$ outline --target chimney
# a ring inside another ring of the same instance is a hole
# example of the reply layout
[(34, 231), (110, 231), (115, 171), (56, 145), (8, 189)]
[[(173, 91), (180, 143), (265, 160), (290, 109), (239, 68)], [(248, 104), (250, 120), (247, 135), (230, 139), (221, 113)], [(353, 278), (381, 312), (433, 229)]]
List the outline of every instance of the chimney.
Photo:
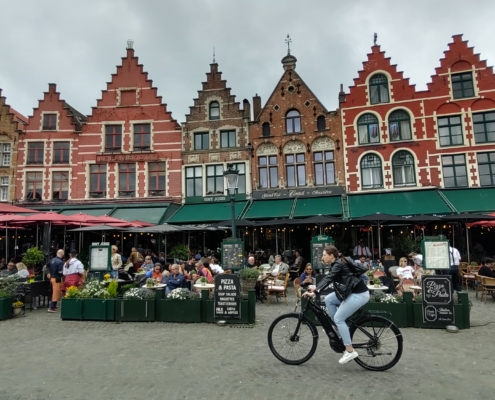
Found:
[(339, 103), (344, 103), (346, 99), (345, 96), (345, 92), (343, 90), (343, 84), (340, 84), (340, 90), (338, 100), (339, 98)]
[(261, 105), (261, 97), (256, 94), (253, 98), (253, 120), (257, 120), (261, 111), (262, 106)]
[(244, 98), (243, 103), (244, 118), (247, 118), (249, 122), (251, 119), (251, 107), (249, 102), (246, 98), (245, 100)]

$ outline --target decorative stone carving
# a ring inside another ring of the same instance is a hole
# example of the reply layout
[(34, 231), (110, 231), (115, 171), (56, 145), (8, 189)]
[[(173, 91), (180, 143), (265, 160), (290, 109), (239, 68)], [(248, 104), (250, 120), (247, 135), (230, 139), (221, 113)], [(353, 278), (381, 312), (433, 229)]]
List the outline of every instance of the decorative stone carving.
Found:
[(231, 152), (230, 155), (230, 160), (240, 160), (242, 156), (241, 153), (242, 152), (237, 151), (235, 152)]
[(334, 142), (328, 137), (320, 137), (315, 140), (312, 145), (312, 151), (316, 151), (333, 150), (335, 147)]
[(290, 141), (285, 145), (283, 150), (284, 154), (302, 153), (306, 152), (306, 150), (305, 146), (302, 142), (297, 140), (292, 140), (294, 141)]
[(278, 152), (277, 148), (274, 144), (270, 143), (262, 143), (258, 148), (256, 154), (259, 155), (270, 155), (275, 154), (275, 156)]
[(213, 153), (209, 154), (209, 161), (212, 162), (216, 162), (220, 160), (220, 154), (218, 153)]
[(197, 155), (189, 155), (188, 158), (188, 163), (199, 163), (199, 155), (195, 154)]

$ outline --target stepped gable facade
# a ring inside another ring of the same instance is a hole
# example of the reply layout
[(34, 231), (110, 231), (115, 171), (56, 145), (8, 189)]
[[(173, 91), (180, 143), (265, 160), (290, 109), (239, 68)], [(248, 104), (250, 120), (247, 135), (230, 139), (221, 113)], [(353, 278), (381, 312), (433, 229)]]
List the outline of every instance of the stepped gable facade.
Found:
[(182, 191), (185, 202), (222, 201), (226, 194), (223, 173), (228, 164), (233, 164), (239, 172), (238, 198), (245, 198), (247, 193), (252, 192), (249, 178), (250, 164), (250, 158), (247, 149), (249, 138), (250, 103), (245, 99), (242, 108), (235, 98), (218, 68), (218, 64), (214, 62), (210, 65), (210, 71), (206, 74), (207, 78), (194, 101), (194, 105), (190, 107), (190, 113), (186, 115), (186, 121), (182, 125), (183, 174)]
[(15, 191), (17, 159), (17, 151), (19, 139), (19, 135), (27, 122), (27, 118), (15, 110), (7, 104), (7, 99), (2, 95), (2, 91), (0, 88), (0, 202), (13, 202), (16, 197)]
[[(344, 166), (341, 147), (342, 143), (340, 112), (327, 110), (295, 70), (297, 58), (289, 54), (282, 59), (284, 72), (264, 106), (262, 107), (261, 99), (257, 94), (253, 99), (253, 120), (250, 126), (250, 145), (252, 149), (252, 165), (253, 193), (258, 192), (259, 198), (264, 198), (260, 193), (284, 189), (289, 189), (289, 196), (301, 188), (309, 189), (305, 193), (318, 192), (318, 187), (331, 187), (336, 188), (344, 183)], [(325, 190), (330, 195), (333, 190)], [(340, 193), (336, 189), (335, 194)]]
[(390, 60), (378, 45), (374, 46), (348, 93), (342, 95), (340, 106), (342, 115), (346, 171), (346, 184), (348, 192), (402, 190), (411, 190), (430, 187), (445, 188), (459, 188), (495, 186), (495, 78), (492, 67), (488, 66), (460, 35), (455, 35), (425, 91), (417, 91)]

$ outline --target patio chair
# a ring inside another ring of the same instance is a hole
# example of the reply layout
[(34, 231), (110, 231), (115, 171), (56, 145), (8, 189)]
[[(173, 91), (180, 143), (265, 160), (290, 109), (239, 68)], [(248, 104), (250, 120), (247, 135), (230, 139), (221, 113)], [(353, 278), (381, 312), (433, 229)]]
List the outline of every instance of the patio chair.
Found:
[(289, 281), (290, 275), (291, 274), (287, 273), (283, 282), (283, 285), (274, 285), (274, 283), (269, 283), (266, 289), (267, 299), (268, 300), (267, 305), (271, 304), (270, 303), (270, 297), (271, 295), (275, 295), (277, 300), (281, 297), (285, 298), (286, 305), (288, 305), (287, 298), (287, 286)]
[(469, 290), (469, 284), (472, 283), (474, 284), (476, 276), (477, 270), (473, 269), (473, 271), (470, 266), (467, 266), (467, 270), (464, 272), (459, 271), (459, 272), (461, 279), (461, 286), (465, 286), (467, 293)]
[(388, 269), (388, 273), (389, 273), (392, 280), (397, 284), (399, 281), (397, 274), (397, 272), (396, 272), (399, 267), (397, 266), (393, 266)]
[[(478, 298), (478, 293), (481, 289), (482, 291), (482, 276), (475, 274), (475, 280), (474, 282), (476, 294), (476, 298)], [(481, 302), (481, 299), (480, 300)]]
[(486, 298), (488, 293), (490, 293), (495, 299), (495, 278), (481, 276), (481, 288), (482, 292), (481, 299), (482, 301), (484, 297), (484, 302), (486, 305)]
[(381, 277), (382, 276), (386, 276), (386, 275), (383, 271), (377, 270), (378, 271), (374, 271), (373, 274), (373, 278)]
[(33, 282), (29, 285), (30, 287), (30, 292), (25, 294), (30, 298), (30, 307), (31, 311), (37, 308), (37, 303), (41, 306), (41, 299), (43, 299), (43, 306), (45, 306), (45, 301), (49, 301), (50, 292), (51, 286), (50, 281), (36, 281), (38, 282)]

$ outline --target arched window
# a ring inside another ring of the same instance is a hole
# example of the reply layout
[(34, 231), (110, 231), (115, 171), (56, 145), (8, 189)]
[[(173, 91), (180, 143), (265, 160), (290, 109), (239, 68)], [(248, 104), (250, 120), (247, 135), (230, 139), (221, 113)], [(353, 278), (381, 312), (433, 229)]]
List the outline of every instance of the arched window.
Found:
[(369, 155), (364, 155), (361, 161), (361, 185), (363, 189), (382, 188), (383, 184), (382, 166), (381, 159), (377, 155), (373, 154), (367, 154)]
[(319, 115), (317, 119), (317, 129), (318, 131), (322, 131), (326, 129), (326, 125), (325, 118), (323, 115)]
[(286, 133), (296, 133), (301, 132), (301, 120), (300, 113), (296, 110), (290, 110), (286, 115)]
[(389, 103), (388, 81), (387, 77), (382, 74), (376, 74), (370, 79), (369, 84), (370, 104)]
[(396, 110), (390, 114), (389, 119), (389, 132), (391, 141), (410, 140), (412, 139), (411, 131), (410, 116), (406, 111), (402, 110)]
[(380, 143), (379, 131), (378, 120), (373, 114), (363, 114), (358, 120), (358, 130), (359, 144), (363, 144)]
[(214, 101), (210, 103), (209, 108), (209, 119), (211, 120), (215, 120), (220, 119), (220, 110), (219, 103), (216, 101)]
[(414, 157), (407, 151), (399, 151), (393, 156), (392, 161), (393, 174), (394, 184), (395, 187), (410, 186), (415, 186), (416, 182), (414, 164)]
[(262, 124), (262, 136), (265, 137), (269, 137), (271, 135), (270, 128), (270, 124), (267, 122), (266, 122)]

